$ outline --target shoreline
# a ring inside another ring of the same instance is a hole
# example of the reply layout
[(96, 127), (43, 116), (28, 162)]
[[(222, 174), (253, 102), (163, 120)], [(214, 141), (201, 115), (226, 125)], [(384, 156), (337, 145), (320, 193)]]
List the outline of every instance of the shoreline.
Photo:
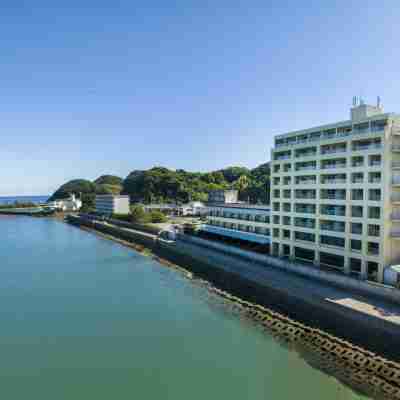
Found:
[(379, 393), (380, 396), (400, 399), (400, 364), (384, 358), (379, 355), (326, 332), (290, 318), (281, 312), (277, 312), (272, 309), (253, 302), (247, 301), (220, 288), (209, 280), (190, 270), (190, 267), (184, 267), (158, 255), (144, 245), (130, 242), (86, 226), (80, 226), (81, 229), (100, 237), (130, 248), (145, 256), (149, 256), (164, 266), (175, 270), (191, 281), (206, 287), (209, 293), (216, 296), (228, 304), (237, 312), (276, 338), (287, 346), (292, 347), (309, 363), (313, 364), (313, 366), (334, 376), (354, 389), (368, 395)]

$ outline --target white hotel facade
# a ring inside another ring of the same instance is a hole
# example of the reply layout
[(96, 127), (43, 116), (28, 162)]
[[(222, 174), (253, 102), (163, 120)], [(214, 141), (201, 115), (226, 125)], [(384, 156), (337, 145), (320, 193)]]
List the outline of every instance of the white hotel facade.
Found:
[(400, 115), (385, 113), (379, 103), (374, 107), (354, 99), (350, 120), (275, 136), (275, 145), (271, 152), (271, 255), (312, 263), (320, 267), (332, 269), (370, 281), (383, 282), (383, 272), (385, 267), (400, 263)]

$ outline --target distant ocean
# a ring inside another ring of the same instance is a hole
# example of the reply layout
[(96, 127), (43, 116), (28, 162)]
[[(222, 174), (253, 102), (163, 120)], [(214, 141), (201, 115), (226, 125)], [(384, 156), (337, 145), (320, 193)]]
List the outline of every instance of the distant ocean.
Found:
[(6, 196), (4, 197), (0, 196), (0, 205), (5, 204), (12, 204), (16, 202), (16, 201), (22, 203), (28, 202), (37, 203), (42, 203), (46, 202), (49, 197), (49, 196), (45, 195), (47, 196)]

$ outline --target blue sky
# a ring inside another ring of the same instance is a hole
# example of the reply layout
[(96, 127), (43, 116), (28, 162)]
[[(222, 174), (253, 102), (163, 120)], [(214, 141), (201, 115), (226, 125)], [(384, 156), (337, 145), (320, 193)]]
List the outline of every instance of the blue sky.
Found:
[(283, 1), (166, 1), (157, 0), (137, 1), (71, 0), (60, 6), (49, 0), (25, 1), (2, 1), (0, 16), (0, 103), (0, 128), (2, 143), (0, 150), (0, 195), (48, 194), (68, 179), (80, 177), (92, 179), (107, 172), (125, 177), (132, 169), (143, 169), (156, 165), (193, 170), (211, 170), (233, 165), (253, 167), (267, 161), (274, 134), (347, 118), (352, 96), (361, 95), (372, 102), (379, 94), (387, 111), (400, 111), (399, 36), (400, 7), (397, 0), (369, 1)]

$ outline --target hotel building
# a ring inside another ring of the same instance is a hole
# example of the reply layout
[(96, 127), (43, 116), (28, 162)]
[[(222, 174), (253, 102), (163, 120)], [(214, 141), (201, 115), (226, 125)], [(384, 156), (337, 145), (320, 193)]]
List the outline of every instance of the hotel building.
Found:
[(386, 267), (400, 263), (400, 115), (384, 112), (379, 100), (376, 106), (367, 105), (354, 98), (349, 120), (288, 133), (276, 136), (274, 146), (271, 152), (271, 254), (313, 264), (321, 268), (331, 269), (372, 281), (383, 282), (383, 272)]

